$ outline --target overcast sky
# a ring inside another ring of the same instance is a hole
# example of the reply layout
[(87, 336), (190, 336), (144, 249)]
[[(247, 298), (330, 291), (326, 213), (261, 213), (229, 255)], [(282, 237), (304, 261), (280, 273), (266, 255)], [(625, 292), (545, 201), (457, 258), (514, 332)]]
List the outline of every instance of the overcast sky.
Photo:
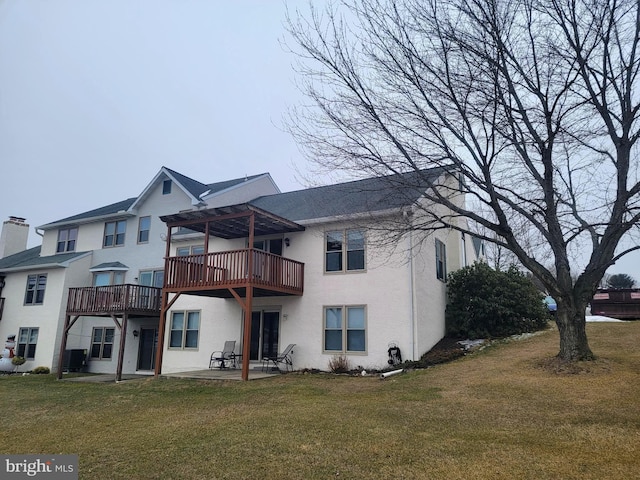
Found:
[[(172, 0), (104, 1), (77, 0), (0, 0), (0, 159), (2, 166), (0, 193), (0, 218), (3, 222), (10, 215), (25, 217), (32, 227), (138, 195), (163, 165), (206, 183), (269, 171), (283, 191), (302, 188), (293, 167), (302, 158), (292, 138), (282, 131), (283, 116), (289, 106), (303, 101), (296, 88), (291, 56), (280, 43), (284, 36), (285, 3), (279, 0)], [(31, 228), (29, 245), (40, 243)]]
[[(281, 130), (286, 109), (306, 101), (295, 86), (294, 58), (283, 46), (286, 4), (277, 0), (0, 0), (0, 222), (12, 215), (24, 217), (32, 227), (138, 195), (163, 165), (203, 182), (211, 182), (269, 171), (283, 192), (303, 187), (295, 168), (304, 171), (305, 163), (291, 136)], [(610, 269), (610, 273), (629, 273), (640, 282), (640, 254), (634, 253)], [(38, 245), (40, 240), (31, 227), (28, 246)], [(305, 7), (306, 1), (289, 0), (289, 5)]]

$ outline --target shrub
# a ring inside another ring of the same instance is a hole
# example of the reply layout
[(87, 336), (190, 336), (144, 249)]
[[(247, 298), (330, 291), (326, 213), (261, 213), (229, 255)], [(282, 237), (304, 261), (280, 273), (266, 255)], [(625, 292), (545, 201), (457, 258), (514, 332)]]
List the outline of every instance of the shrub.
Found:
[(348, 373), (350, 369), (349, 370), (349, 365), (348, 358), (344, 355), (334, 355), (329, 361), (329, 370), (333, 373)]
[(12, 364), (15, 366), (19, 366), (25, 363), (26, 361), (27, 360), (23, 357), (19, 356), (14, 356), (12, 359)]
[(540, 292), (526, 276), (513, 266), (504, 272), (494, 270), (484, 263), (476, 263), (449, 275), (447, 292), (448, 300), (446, 311), (446, 327), (448, 335), (473, 339), (482, 338), (496, 338), (540, 330), (546, 327), (549, 316), (545, 309)]
[(48, 374), (50, 373), (50, 369), (48, 367), (44, 366), (39, 366), (35, 368), (34, 368), (31, 373), (34, 374)]

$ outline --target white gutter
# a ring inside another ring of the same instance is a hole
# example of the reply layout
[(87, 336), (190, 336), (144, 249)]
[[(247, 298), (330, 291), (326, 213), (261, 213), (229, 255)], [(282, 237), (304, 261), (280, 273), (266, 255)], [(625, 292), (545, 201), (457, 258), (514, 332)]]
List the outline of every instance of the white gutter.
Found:
[(300, 220), (291, 220), (301, 225), (309, 225), (327, 223), (335, 223), (350, 220), (367, 219), (383, 217), (404, 212), (406, 207), (401, 208), (396, 208), (381, 210), (373, 212), (368, 212), (352, 214), (347, 214), (336, 216), (324, 217)]
[(410, 333), (412, 353), (412, 360), (417, 360), (416, 353), (417, 320), (415, 311), (414, 268), (413, 239), (413, 231), (410, 229), (409, 236), (409, 250), (410, 260), (409, 264), (410, 272), (410, 301), (411, 323), (411, 333)]
[(118, 212), (94, 217), (90, 217), (82, 219), (64, 221), (60, 221), (55, 223), (47, 224), (37, 227), (35, 229), (50, 230), (61, 226), (78, 225), (96, 223), (105, 220), (119, 218), (126, 218), (135, 217), (136, 214), (122, 210)]

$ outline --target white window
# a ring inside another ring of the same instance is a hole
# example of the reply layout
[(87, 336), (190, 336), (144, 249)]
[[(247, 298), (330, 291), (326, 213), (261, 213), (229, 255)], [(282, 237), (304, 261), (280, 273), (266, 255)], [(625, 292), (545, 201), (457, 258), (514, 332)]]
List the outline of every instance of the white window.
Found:
[(160, 288), (163, 286), (164, 274), (164, 270), (151, 270), (147, 271), (141, 271), (139, 274), (138, 284), (143, 286), (147, 286)]
[(200, 311), (178, 311), (172, 313), (170, 334), (169, 347), (171, 348), (194, 349), (198, 348), (198, 342), (200, 322)]
[(71, 252), (75, 251), (76, 242), (78, 233), (78, 227), (71, 227), (73, 228), (61, 229), (58, 232), (58, 237), (57, 244), (56, 253), (60, 253)]
[(33, 359), (35, 356), (36, 346), (38, 337), (39, 329), (37, 328), (20, 328), (19, 331), (17, 347), (17, 355), (23, 357), (27, 359)]
[(124, 245), (125, 241), (126, 227), (126, 223), (125, 219), (120, 221), (110, 222), (105, 223), (105, 227), (103, 243), (103, 247), (109, 247), (120, 246)]
[(466, 267), (468, 266), (467, 262), (466, 243), (466, 237), (464, 232), (461, 232), (461, 263), (462, 267)]
[(137, 238), (138, 243), (148, 243), (149, 239), (151, 220), (151, 216), (147, 216), (139, 218), (138, 236), (138, 240)]
[(163, 185), (162, 194), (165, 195), (170, 194), (172, 189), (172, 182), (170, 179), (166, 179), (163, 181)]
[(435, 242), (436, 254), (436, 274), (437, 278), (443, 281), (446, 281), (447, 270), (446, 265), (446, 245), (442, 242), (436, 238)]
[(38, 274), (36, 275), (29, 275), (28, 274), (24, 305), (38, 305), (43, 304), (46, 285), (47, 278), (47, 274)]
[(191, 246), (179, 247), (176, 250), (176, 256), (177, 256), (200, 255), (204, 253), (204, 245), (195, 245)]
[(115, 330), (114, 328), (100, 327), (94, 327), (92, 336), (91, 353), (91, 359), (112, 359)]
[(366, 314), (364, 306), (333, 306), (324, 308), (324, 328), (323, 349), (326, 352), (345, 353), (362, 353), (366, 352)]
[(102, 286), (117, 285), (123, 285), (125, 278), (125, 271), (118, 270), (116, 271), (108, 271), (94, 272), (93, 279), (93, 286), (98, 287)]
[(363, 230), (355, 229), (328, 231), (325, 235), (325, 272), (361, 271), (365, 270), (365, 235)]

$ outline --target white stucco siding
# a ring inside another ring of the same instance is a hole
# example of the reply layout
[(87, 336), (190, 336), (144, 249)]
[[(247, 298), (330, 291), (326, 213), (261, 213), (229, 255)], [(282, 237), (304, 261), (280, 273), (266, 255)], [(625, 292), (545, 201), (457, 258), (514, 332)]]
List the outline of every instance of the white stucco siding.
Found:
[[(413, 241), (421, 241), (422, 245), (419, 249), (414, 249), (414, 255), (412, 259), (412, 270), (414, 294), (415, 336), (415, 346), (414, 359), (418, 359), (435, 345), (445, 334), (446, 283), (436, 277), (436, 270), (435, 239), (437, 238), (446, 244), (446, 238), (440, 237), (439, 232), (422, 238), (415, 234)], [(447, 247), (447, 261), (451, 255)]]
[[(101, 232), (98, 243), (94, 244), (94, 266), (102, 263), (118, 261), (130, 268), (125, 275), (125, 283), (135, 284), (141, 270), (164, 269), (164, 257), (166, 249), (165, 237), (167, 232), (166, 225), (160, 220), (160, 216), (186, 209), (192, 209), (190, 200), (180, 189), (174, 188), (170, 195), (162, 195), (162, 188), (161, 183), (149, 193), (144, 202), (138, 205), (137, 216), (127, 220), (125, 244), (121, 246), (102, 248), (102, 238), (104, 230), (104, 223), (98, 226)], [(150, 216), (151, 222), (148, 243), (138, 243), (139, 218)]]
[(56, 229), (44, 231), (42, 239), (41, 250), (41, 256), (46, 256), (55, 255), (57, 246), (57, 240), (58, 230)]
[(282, 349), (290, 343), (296, 343), (295, 358), (296, 368), (314, 368), (327, 369), (329, 360), (337, 353), (323, 351), (324, 323), (324, 307), (339, 306), (366, 306), (366, 353), (349, 353), (348, 357), (352, 367), (379, 368), (386, 365), (388, 342), (397, 342), (403, 351), (410, 351), (411, 336), (410, 281), (408, 264), (402, 250), (392, 253), (370, 244), (366, 248), (366, 272), (324, 273), (325, 254), (324, 235), (326, 231), (352, 227), (348, 222), (308, 228), (305, 232), (290, 235), (291, 246), (285, 249), (284, 255), (305, 263), (305, 294), (300, 298), (286, 297), (256, 300), (254, 305), (281, 305), (282, 309), (280, 345)]
[[(215, 351), (221, 351), (226, 340), (236, 340), (236, 354), (241, 352), (241, 338), (242, 318), (241, 311), (235, 300), (231, 300), (183, 295), (173, 306), (168, 313), (165, 332), (163, 362), (162, 373), (208, 369), (211, 355)], [(197, 348), (169, 348), (169, 342), (171, 327), (172, 313), (182, 311), (200, 311), (200, 328)]]
[[(90, 257), (85, 257), (71, 263), (68, 268), (52, 268), (7, 274), (6, 285), (3, 291), (6, 301), (2, 321), (0, 325), (0, 339), (4, 342), (9, 335), (16, 335), (17, 341), (20, 328), (38, 328), (38, 336), (35, 355), (34, 359), (29, 359), (20, 369), (25, 371), (30, 370), (38, 366), (46, 366), (53, 370), (57, 367), (57, 362), (61, 336), (66, 310), (67, 292), (68, 285), (77, 282), (79, 278), (83, 276), (90, 262)], [(33, 274), (46, 274), (47, 278), (43, 303), (39, 305), (25, 305), (24, 301), (28, 276)]]
[(54, 348), (52, 354), (52, 366), (57, 370), (61, 342), (63, 333), (66, 314), (67, 304), (69, 288), (81, 287), (87, 285), (91, 280), (91, 275), (88, 270), (93, 261), (91, 255), (89, 255), (70, 263), (69, 268), (65, 268), (64, 283), (62, 286), (60, 299), (61, 299), (58, 313), (56, 334), (54, 340)]
[[(20, 369), (25, 371), (41, 365), (51, 368), (53, 347), (57, 327), (58, 313), (60, 309), (60, 296), (55, 294), (60, 290), (55, 285), (56, 281), (62, 283), (63, 269), (45, 269), (23, 272), (9, 273), (5, 279), (6, 284), (2, 293), (5, 298), (5, 303), (3, 315), (0, 325), (0, 339), (4, 349), (4, 343), (9, 335), (16, 335), (16, 355), (18, 338), (20, 328), (38, 328), (38, 337), (34, 360), (28, 360)], [(43, 302), (39, 305), (25, 305), (24, 303), (28, 274), (47, 274), (47, 280)]]
[[(352, 227), (347, 223), (311, 227), (305, 231), (285, 235), (290, 239), (290, 247), (284, 247), (283, 256), (303, 262), (305, 266), (305, 287), (303, 296), (262, 297), (253, 299), (253, 311), (279, 311), (280, 317), (278, 350), (282, 351), (290, 343), (296, 344), (294, 362), (295, 369), (316, 368), (327, 370), (329, 361), (337, 352), (324, 352), (324, 307), (364, 306), (366, 310), (366, 352), (347, 354), (351, 367), (380, 368), (387, 366), (389, 342), (396, 342), (406, 356), (412, 349), (413, 334), (410, 267), (406, 250), (401, 248), (394, 252), (383, 250), (373, 245), (366, 245), (366, 272), (324, 273), (325, 246), (324, 231)], [(237, 340), (236, 352), (240, 352), (242, 341), (242, 310), (234, 299), (225, 300), (183, 295), (168, 313), (164, 342), (163, 373), (201, 369), (208, 367), (211, 353), (222, 348), (226, 340)], [(168, 348), (172, 311), (200, 310), (201, 318), (198, 350)], [(245, 239), (231, 241), (212, 240), (211, 250), (234, 248), (244, 248)]]

